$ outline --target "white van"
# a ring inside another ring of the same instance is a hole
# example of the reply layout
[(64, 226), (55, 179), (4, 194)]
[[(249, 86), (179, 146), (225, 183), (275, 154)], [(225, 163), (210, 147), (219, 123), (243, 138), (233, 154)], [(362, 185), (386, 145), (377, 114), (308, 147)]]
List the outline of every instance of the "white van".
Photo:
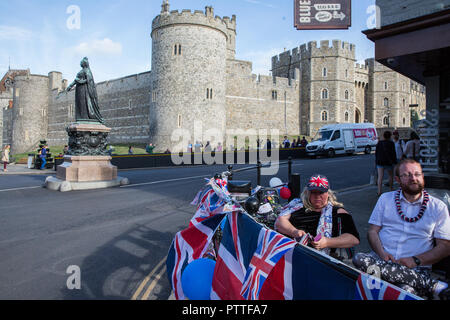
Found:
[(378, 142), (377, 132), (373, 123), (359, 123), (357, 124), (334, 124), (321, 127), (312, 141), (306, 147), (306, 151), (308, 155), (314, 157), (320, 155), (326, 155), (331, 158), (337, 154), (352, 154), (364, 151), (367, 155), (375, 148)]

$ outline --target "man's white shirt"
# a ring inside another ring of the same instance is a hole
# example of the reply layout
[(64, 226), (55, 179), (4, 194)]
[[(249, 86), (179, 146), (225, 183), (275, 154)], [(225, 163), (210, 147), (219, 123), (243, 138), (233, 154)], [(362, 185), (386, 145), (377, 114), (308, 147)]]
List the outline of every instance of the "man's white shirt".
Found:
[[(381, 227), (379, 234), (380, 239), (385, 251), (393, 255), (396, 260), (402, 258), (419, 255), (432, 249), (434, 245), (433, 238), (450, 240), (450, 218), (448, 209), (444, 202), (430, 195), (428, 204), (423, 216), (420, 220), (411, 223), (402, 220), (397, 211), (395, 200), (395, 195), (396, 191), (381, 194), (369, 220), (370, 224), (376, 225)], [(400, 202), (403, 213), (406, 217), (413, 218), (417, 216), (420, 210), (423, 199), (423, 193), (420, 199), (412, 203), (406, 200), (401, 191), (400, 196)]]

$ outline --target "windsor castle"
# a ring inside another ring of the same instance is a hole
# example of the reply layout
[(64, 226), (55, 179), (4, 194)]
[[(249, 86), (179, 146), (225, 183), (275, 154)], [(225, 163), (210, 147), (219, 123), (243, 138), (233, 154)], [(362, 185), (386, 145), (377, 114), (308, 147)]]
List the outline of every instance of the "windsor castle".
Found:
[[(355, 63), (355, 45), (340, 40), (309, 42), (272, 58), (272, 75), (252, 75), (252, 62), (236, 60), (236, 16), (222, 18), (214, 15), (213, 7), (206, 7), (204, 11), (170, 10), (168, 2), (164, 0), (161, 12), (152, 22), (152, 56), (151, 71), (97, 83), (100, 110), (107, 126), (112, 129), (109, 138), (110, 143), (154, 143), (160, 152), (172, 147), (171, 136), (174, 129), (185, 129), (191, 132), (194, 122), (202, 121), (203, 128), (217, 128), (223, 132), (227, 129), (278, 129), (280, 134), (312, 136), (324, 124), (372, 122), (378, 127), (409, 127), (411, 123), (411, 109), (418, 113), (425, 108), (425, 87), (371, 59), (367, 59), (363, 65)], [(44, 75), (31, 74), (29, 70), (9, 70), (0, 81), (0, 142), (11, 145), (13, 153), (29, 152), (45, 139), (52, 146), (67, 144), (66, 127), (74, 120), (74, 92), (59, 94), (69, 85), (60, 72), (54, 71)]]

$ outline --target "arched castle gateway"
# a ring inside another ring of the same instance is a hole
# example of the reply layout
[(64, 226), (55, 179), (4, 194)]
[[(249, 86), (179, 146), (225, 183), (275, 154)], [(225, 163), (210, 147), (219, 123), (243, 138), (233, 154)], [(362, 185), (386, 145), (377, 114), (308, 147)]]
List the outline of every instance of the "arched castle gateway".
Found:
[[(193, 143), (199, 138), (194, 135), (194, 123), (200, 121), (204, 132), (213, 127), (222, 131), (233, 129), (278, 129), (281, 135), (313, 135), (321, 125), (332, 123), (371, 121), (378, 127), (387, 127), (386, 116), (390, 126), (403, 127), (410, 125), (409, 104), (419, 104), (418, 109), (425, 109), (424, 87), (370, 59), (363, 65), (355, 65), (355, 45), (337, 40), (330, 41), (310, 42), (272, 58), (272, 76), (256, 75), (252, 73), (252, 62), (235, 59), (236, 17), (217, 17), (212, 7), (206, 7), (204, 11), (170, 10), (168, 2), (163, 1), (161, 13), (152, 21), (152, 58), (151, 71), (97, 83), (100, 111), (111, 131), (109, 138), (111, 143), (155, 143), (159, 152), (178, 145), (170, 140), (172, 132), (177, 129), (187, 130)], [(68, 86), (60, 72), (51, 72), (45, 76), (31, 74), (29, 70), (9, 70), (0, 83), (0, 138), (4, 144), (11, 144), (14, 153), (26, 152), (36, 147), (40, 140), (46, 139), (50, 146), (67, 144), (66, 126), (74, 120), (74, 92), (57, 95)]]

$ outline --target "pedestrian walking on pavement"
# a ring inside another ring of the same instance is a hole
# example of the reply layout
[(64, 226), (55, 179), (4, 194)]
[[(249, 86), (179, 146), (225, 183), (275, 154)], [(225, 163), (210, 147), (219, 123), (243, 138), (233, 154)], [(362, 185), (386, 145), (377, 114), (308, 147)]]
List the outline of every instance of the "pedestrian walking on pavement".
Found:
[(393, 132), (393, 141), (395, 145), (395, 147), (397, 162), (401, 161), (403, 159), (404, 155), (405, 148), (405, 144), (403, 140), (399, 139), (399, 133), (397, 130)]
[(397, 162), (395, 149), (395, 145), (391, 138), (392, 133), (389, 131), (385, 131), (383, 135), (384, 140), (379, 141), (376, 147), (376, 152), (375, 154), (378, 177), (377, 183), (378, 191), (377, 195), (380, 196), (382, 189), (382, 183), (384, 175), (384, 171), (386, 170), (389, 176), (389, 182), (390, 190), (393, 191), (393, 167)]
[(40, 152), (40, 157), (42, 161), (42, 163), (40, 169), (41, 170), (45, 169), (45, 168), (47, 161), (46, 162), (47, 154), (47, 147), (48, 149), (47, 145), (44, 145)]
[(9, 163), (10, 159), (9, 154), (10, 156), (10, 145), (6, 145), (3, 150), (2, 153), (2, 159), (4, 168), (3, 169), (4, 172), (7, 172), (7, 164)]
[(405, 153), (406, 157), (410, 159), (419, 160), (420, 144), (420, 139), (416, 132), (411, 132), (410, 136), (411, 140), (406, 143), (405, 149)]

